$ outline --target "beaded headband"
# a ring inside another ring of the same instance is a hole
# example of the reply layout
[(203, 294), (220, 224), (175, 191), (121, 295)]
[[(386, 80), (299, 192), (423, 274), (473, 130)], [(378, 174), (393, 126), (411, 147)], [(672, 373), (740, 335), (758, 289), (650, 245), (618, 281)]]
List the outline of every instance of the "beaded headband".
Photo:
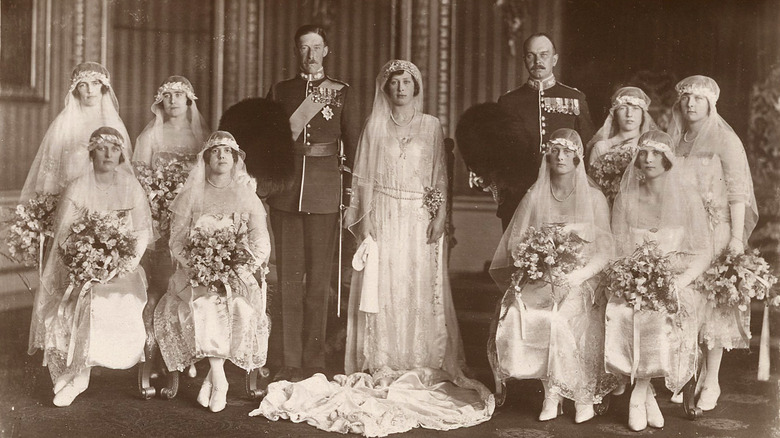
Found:
[(214, 147), (221, 146), (227, 146), (234, 150), (238, 152), (242, 159), (245, 158), (245, 151), (241, 150), (239, 146), (231, 134), (225, 131), (217, 131), (209, 137), (204, 146), (204, 151)]
[(383, 81), (386, 82), (389, 78), (391, 73), (398, 71), (405, 71), (409, 72), (419, 83), (421, 81), (419, 69), (412, 63), (408, 61), (404, 60), (393, 60), (386, 66), (383, 72)]
[(668, 144), (660, 142), (653, 140), (647, 139), (642, 141), (639, 145), (639, 149), (651, 149), (656, 150), (662, 152), (666, 154), (673, 155), (671, 148)]
[(648, 103), (644, 99), (634, 96), (627, 96), (621, 96), (617, 98), (613, 101), (612, 109), (615, 109), (622, 105), (630, 105), (638, 107), (644, 110), (648, 110)]
[(545, 145), (543, 152), (545, 154), (549, 153), (553, 146), (560, 146), (575, 153), (581, 157), (585, 154), (582, 146), (577, 144), (570, 140), (563, 138), (555, 138), (548, 141)]
[(678, 85), (676, 89), (678, 96), (678, 98), (685, 94), (697, 95), (706, 97), (713, 105), (717, 102), (718, 98), (715, 92), (711, 89), (705, 86), (698, 84), (685, 84), (683, 85)]
[(193, 88), (189, 85), (185, 83), (178, 81), (173, 81), (171, 82), (167, 82), (158, 88), (155, 98), (154, 104), (159, 104), (163, 99), (165, 93), (182, 92), (186, 94), (187, 98), (193, 101), (197, 99)]
[(72, 80), (69, 91), (71, 92), (76, 89), (79, 83), (88, 81), (97, 80), (103, 85), (110, 88), (110, 81), (108, 77), (103, 73), (92, 70), (83, 70), (78, 73)]
[(113, 145), (124, 146), (124, 141), (119, 137), (115, 135), (111, 134), (101, 134), (91, 138), (88, 145), (88, 150), (91, 151), (96, 149), (101, 146)]

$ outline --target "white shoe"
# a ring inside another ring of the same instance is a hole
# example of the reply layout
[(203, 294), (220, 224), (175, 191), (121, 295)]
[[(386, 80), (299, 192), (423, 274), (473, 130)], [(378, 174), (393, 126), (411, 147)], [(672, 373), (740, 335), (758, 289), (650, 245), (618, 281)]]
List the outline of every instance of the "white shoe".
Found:
[(683, 402), (683, 393), (681, 390), (680, 392), (673, 394), (671, 398), (670, 399), (671, 403), (678, 404), (684, 403)]
[(203, 407), (208, 408), (210, 404), (210, 401), (212, 393), (213, 386), (210, 380), (204, 379), (196, 400)]
[(642, 404), (629, 404), (629, 415), (628, 424), (629, 428), (633, 431), (642, 431), (648, 426), (646, 406), (643, 402)]
[(562, 397), (559, 395), (550, 395), (545, 398), (543, 402), (542, 410), (539, 416), (539, 421), (548, 421), (557, 418), (558, 414), (562, 414)]
[(712, 385), (704, 386), (703, 385), (699, 399), (697, 403), (697, 407), (704, 411), (709, 411), (715, 408), (719, 397), (721, 392), (719, 384)]
[(654, 395), (650, 391), (647, 395), (646, 405), (646, 409), (647, 425), (654, 428), (663, 428), (664, 424), (664, 418), (661, 412)]
[(213, 412), (219, 412), (223, 410), (226, 406), (226, 395), (228, 390), (228, 386), (226, 384), (224, 387), (220, 387), (214, 386), (209, 404), (209, 409)]
[(187, 373), (188, 377), (193, 378), (195, 378), (197, 375), (197, 371), (194, 364), (192, 365), (190, 365), (187, 371)]
[(592, 404), (587, 404), (575, 403), (576, 414), (575, 415), (575, 423), (579, 424), (590, 420), (595, 417), (595, 412)]
[(74, 386), (72, 382), (70, 382), (60, 389), (60, 391), (56, 393), (53, 400), (53, 404), (58, 407), (65, 407), (70, 406), (75, 399), (83, 390), (80, 390)]
[(626, 385), (625, 383), (619, 383), (617, 387), (612, 391), (612, 395), (617, 396), (619, 396), (625, 393)]

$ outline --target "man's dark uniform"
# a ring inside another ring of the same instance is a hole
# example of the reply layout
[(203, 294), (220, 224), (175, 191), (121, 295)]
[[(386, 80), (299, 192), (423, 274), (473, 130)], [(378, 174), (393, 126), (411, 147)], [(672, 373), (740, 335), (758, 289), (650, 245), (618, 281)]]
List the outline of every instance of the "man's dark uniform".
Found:
[(521, 199), (537, 178), (542, 156), (541, 147), (555, 130), (562, 128), (571, 128), (579, 133), (584, 145), (595, 134), (585, 95), (578, 90), (557, 82), (552, 75), (550, 78), (542, 81), (529, 79), (527, 83), (501, 96), (497, 103), (509, 114), (518, 118), (525, 133), (531, 139), (526, 143), (529, 148), (524, 155), (529, 158), (518, 164), (517, 170), (523, 175), (517, 187), (500, 194), (497, 216), (502, 219), (502, 227), (506, 229)]
[(294, 78), (274, 84), (266, 97), (281, 103), (289, 116), (295, 144), (295, 172), (294, 183), (290, 189), (270, 196), (267, 201), (270, 207), (270, 219), (274, 237), (279, 290), (272, 301), (272, 325), (268, 359), (271, 366), (321, 369), (325, 367), (324, 347), (333, 256), (338, 237), (340, 207), (339, 138), (343, 141), (347, 167), (351, 167), (358, 133), (352, 110), (354, 103), (350, 102), (348, 85), (319, 73), (315, 75), (300, 74)]

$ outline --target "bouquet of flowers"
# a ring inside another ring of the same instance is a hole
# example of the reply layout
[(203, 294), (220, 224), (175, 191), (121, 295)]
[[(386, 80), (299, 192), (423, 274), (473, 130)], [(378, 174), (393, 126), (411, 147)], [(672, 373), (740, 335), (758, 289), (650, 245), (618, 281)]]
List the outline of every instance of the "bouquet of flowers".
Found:
[(152, 216), (155, 226), (162, 238), (167, 240), (170, 230), (170, 217), (169, 206), (181, 190), (187, 178), (189, 171), (189, 166), (186, 160), (173, 158), (168, 160), (164, 159), (157, 159), (153, 168), (142, 162), (134, 162), (133, 164), (136, 176), (148, 197)]
[(60, 195), (38, 193), (35, 198), (31, 199), (26, 203), (17, 205), (11, 216), (7, 221), (9, 232), (6, 243), (12, 259), (27, 266), (40, 266), (45, 238), (53, 236), (53, 227), (54, 215)]
[(208, 287), (210, 291), (222, 294), (227, 285), (239, 285), (239, 271), (244, 270), (252, 274), (260, 267), (259, 262), (249, 248), (248, 223), (248, 213), (237, 213), (233, 215), (216, 217), (212, 220), (201, 221), (191, 230), (183, 250), (185, 256), (189, 262), (189, 275), (191, 287), (204, 286)]
[(672, 314), (677, 312), (679, 306), (677, 298), (677, 293), (674, 281), (676, 272), (672, 269), (671, 257), (675, 253), (664, 254), (659, 247), (657, 241), (647, 240), (630, 255), (612, 262), (606, 271), (606, 289), (609, 296), (614, 297), (622, 297), (630, 306), (635, 307), (638, 303), (643, 310), (664, 311)]
[(522, 284), (528, 281), (538, 280), (547, 276), (552, 283), (559, 283), (563, 276), (583, 264), (581, 253), (586, 241), (573, 232), (564, 231), (564, 224), (547, 224), (538, 229), (531, 227), (527, 229), (520, 242), (512, 251), (514, 266), (518, 268), (512, 275), (512, 284), (516, 292), (520, 291)]
[(115, 276), (119, 276), (133, 269), (132, 260), (137, 256), (136, 251), (137, 240), (131, 233), (127, 224), (127, 211), (119, 211), (99, 212), (85, 211), (81, 218), (73, 222), (70, 227), (70, 233), (63, 245), (59, 248), (63, 262), (67, 268), (71, 284), (78, 285), (95, 280), (104, 282)]
[(591, 176), (601, 189), (611, 204), (614, 200), (619, 190), (621, 180), (627, 166), (631, 163), (632, 157), (632, 151), (627, 148), (622, 148), (617, 150), (608, 152), (596, 160), (591, 167)]
[(752, 299), (766, 300), (767, 305), (780, 306), (780, 295), (772, 289), (778, 280), (770, 271), (770, 267), (756, 249), (748, 249), (743, 253), (737, 254), (727, 249), (716, 259), (708, 270), (696, 280), (696, 284), (700, 291), (706, 294), (708, 300), (712, 302), (718, 307), (737, 307), (744, 312)]
[(430, 220), (435, 218), (440, 207), (445, 201), (444, 196), (440, 189), (433, 187), (424, 187), (425, 193), (423, 199), (423, 204), (429, 214)]

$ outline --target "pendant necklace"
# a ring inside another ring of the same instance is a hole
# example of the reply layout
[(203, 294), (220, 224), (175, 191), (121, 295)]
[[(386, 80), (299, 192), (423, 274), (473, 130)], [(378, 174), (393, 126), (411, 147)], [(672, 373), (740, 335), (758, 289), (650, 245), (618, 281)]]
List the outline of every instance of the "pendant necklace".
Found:
[(397, 136), (396, 138), (399, 142), (399, 147), (401, 151), (400, 158), (406, 159), (406, 149), (408, 145), (412, 140), (411, 131), (411, 124), (413, 120), (416, 115), (416, 109), (415, 107), (412, 117), (404, 124), (399, 123), (394, 116), (391, 110), (390, 115), (392, 121), (396, 126), (395, 131), (398, 132), (400, 127), (406, 127), (406, 136)]
[(687, 139), (687, 135), (689, 131), (686, 130), (684, 134), (683, 135), (683, 141), (687, 143), (694, 141), (698, 137), (698, 133), (693, 139), (689, 140)]

